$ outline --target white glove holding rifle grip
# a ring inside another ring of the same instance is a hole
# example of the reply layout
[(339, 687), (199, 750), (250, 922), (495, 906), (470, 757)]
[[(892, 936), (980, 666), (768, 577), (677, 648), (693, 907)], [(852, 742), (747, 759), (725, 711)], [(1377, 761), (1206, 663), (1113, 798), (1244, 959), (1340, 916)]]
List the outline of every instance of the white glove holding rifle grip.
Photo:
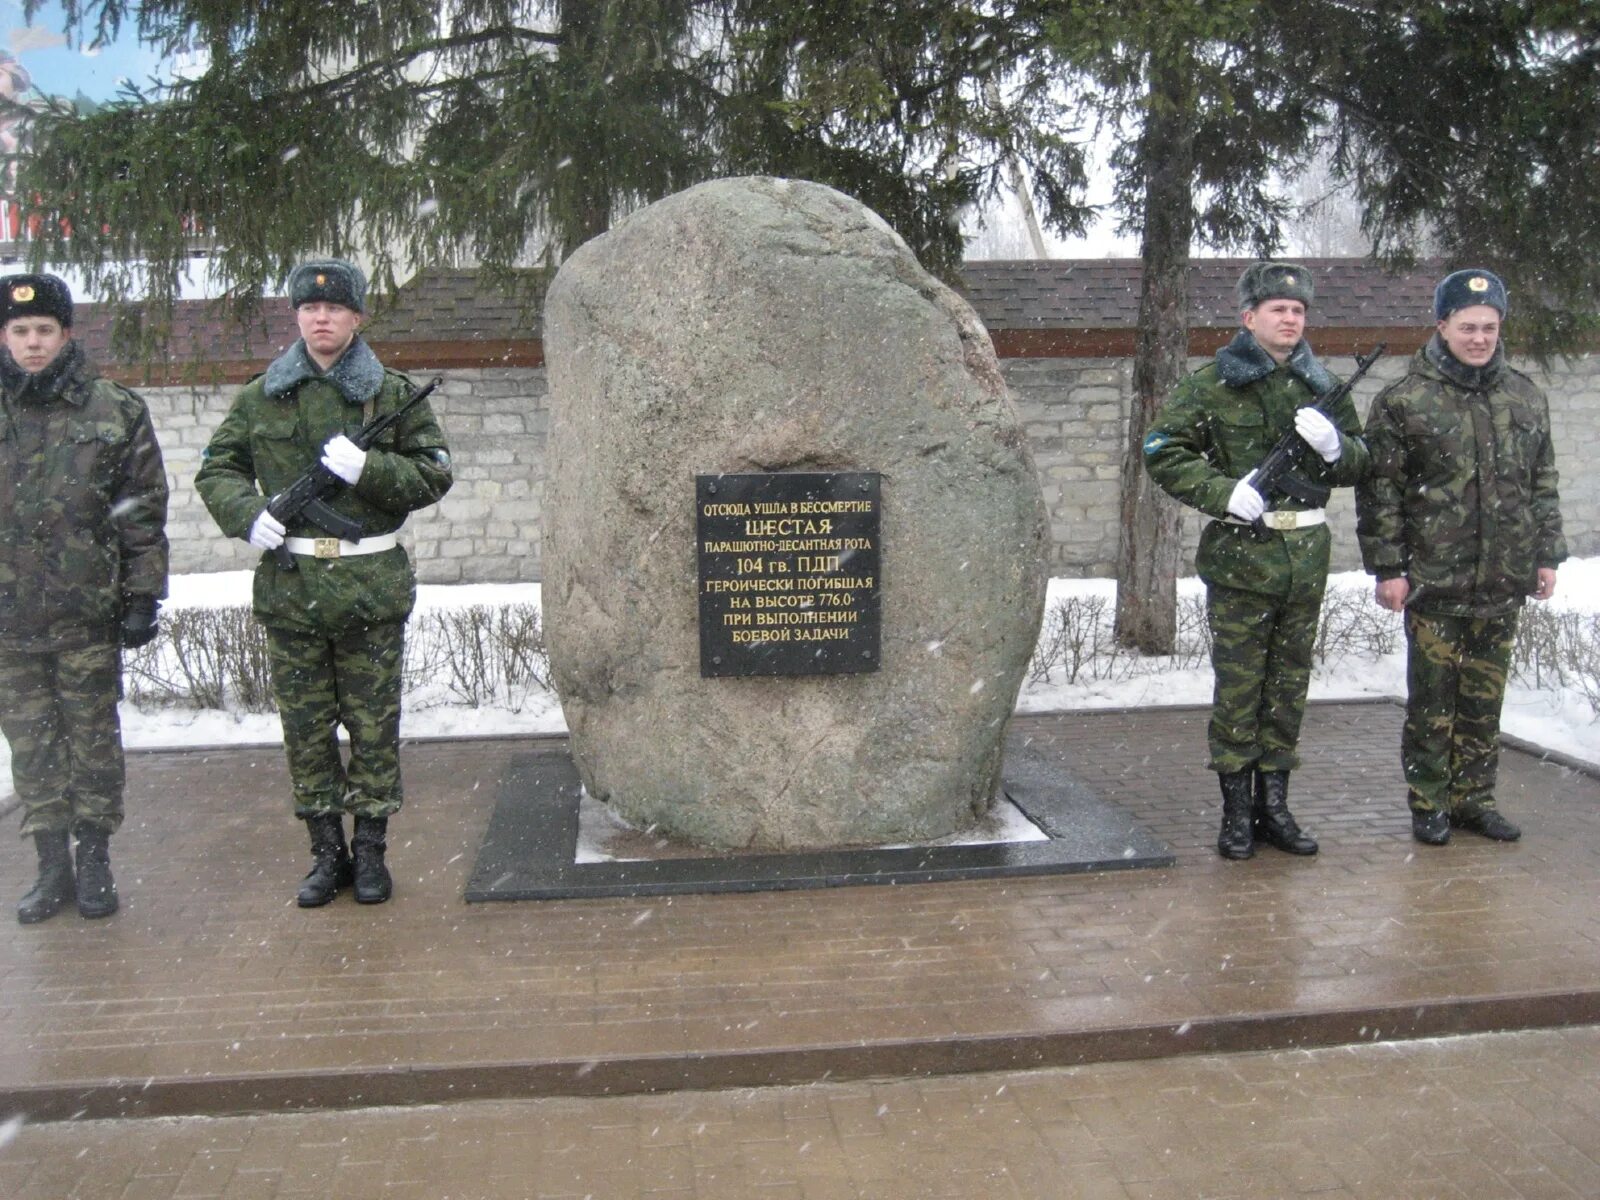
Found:
[(1338, 430), (1324, 414), (1315, 408), (1307, 406), (1297, 410), (1294, 421), (1297, 434), (1328, 463), (1336, 462), (1341, 457), (1341, 442)]
[(285, 541), (286, 527), (268, 511), (264, 509), (254, 521), (248, 535), (249, 544), (264, 551), (273, 551)]
[(1253, 470), (1237, 482), (1227, 503), (1227, 512), (1245, 523), (1252, 523), (1260, 518), (1266, 507), (1263, 497), (1250, 483), (1256, 475)]
[(361, 476), (367, 457), (367, 452), (354, 444), (347, 436), (340, 434), (330, 439), (323, 448), (322, 465), (347, 484), (354, 486)]

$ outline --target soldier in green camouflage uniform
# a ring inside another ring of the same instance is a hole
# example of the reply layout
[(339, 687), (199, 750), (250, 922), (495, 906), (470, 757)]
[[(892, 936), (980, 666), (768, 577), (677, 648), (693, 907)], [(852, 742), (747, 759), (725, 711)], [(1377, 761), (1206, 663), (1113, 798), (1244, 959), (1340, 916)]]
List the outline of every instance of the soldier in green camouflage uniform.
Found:
[(1375, 397), (1365, 429), (1373, 460), (1371, 476), (1358, 491), (1358, 531), (1365, 567), (1377, 577), (1376, 598), (1383, 607), (1404, 612), (1408, 649), (1408, 699), (1401, 751), (1415, 838), (1441, 846), (1459, 826), (1498, 841), (1516, 841), (1521, 831), (1495, 808), (1499, 723), (1511, 650), (1524, 597), (1547, 598), (1554, 593), (1557, 565), (1566, 558), (1546, 397), (1530, 379), (1507, 365), (1499, 337), (1508, 301), (1502, 280), (1484, 269), (1451, 273), (1435, 290), (1436, 333), (1413, 359), (1407, 375)]
[[(349, 439), (375, 416), (400, 408), (414, 391), (405, 376), (385, 369), (359, 335), (366, 285), (359, 268), (341, 260), (316, 260), (295, 268), (289, 290), (303, 337), (242, 390), (208, 445), (195, 485), (222, 531), (269, 552), (286, 543), (298, 569), (285, 571), (268, 552), (255, 570), (253, 608), (267, 632), (275, 699), (280, 711), (297, 815), (307, 822), (315, 862), (298, 893), (301, 907), (324, 905), (353, 880), (357, 901), (374, 904), (388, 899), (393, 885), (385, 863), (387, 820), (403, 803), (398, 751), (404, 624), (415, 602), (415, 579), (408, 557), (394, 536), (408, 513), (438, 501), (452, 484), (449, 455), (439, 424), (424, 400), (364, 452)], [(286, 529), (266, 508), (269, 500), (318, 460), (349, 485), (330, 504), (365, 530), (359, 543), (339, 542), (305, 521)], [(350, 738), (349, 765), (343, 766), (335, 732), (341, 724)], [(342, 815), (354, 816), (353, 838), (346, 847)]]
[[(98, 376), (71, 335), (73, 304), (66, 283), (52, 275), (15, 275), (0, 280), (0, 318), (6, 335), (0, 365), (0, 725), (11, 747), (13, 781), (23, 807), (22, 834), (35, 840), (40, 867), (38, 880), (18, 906), (19, 922), (44, 921), (74, 899), (83, 917), (107, 917), (119, 907), (107, 844), (123, 820), (124, 764), (117, 705), (121, 689), (119, 646), (142, 646), (156, 636), (159, 601), (167, 592), (167, 485), (162, 459), (145, 403), (132, 392)], [(68, 843), (76, 835), (76, 872)]]
[(1250, 475), (1282, 436), (1294, 430), (1308, 446), (1300, 469), (1309, 480), (1331, 486), (1351, 486), (1363, 475), (1368, 461), (1357, 414), (1346, 397), (1329, 420), (1309, 405), (1338, 383), (1316, 359), (1302, 333), (1313, 290), (1310, 273), (1290, 264), (1255, 263), (1245, 271), (1237, 285), (1244, 329), (1210, 363), (1181, 382), (1151, 425), (1143, 445), (1146, 469), (1164, 491), (1215, 519), (1202, 532), (1196, 566), (1206, 585), (1215, 685), (1209, 734), (1210, 768), (1218, 773), (1224, 802), (1218, 853), (1236, 860), (1252, 856), (1257, 838), (1293, 854), (1315, 854), (1318, 844), (1298, 826), (1287, 806), (1288, 776), (1299, 764), (1297, 746), (1331, 548), (1324, 512), (1286, 498), (1262, 497), (1250, 484)]

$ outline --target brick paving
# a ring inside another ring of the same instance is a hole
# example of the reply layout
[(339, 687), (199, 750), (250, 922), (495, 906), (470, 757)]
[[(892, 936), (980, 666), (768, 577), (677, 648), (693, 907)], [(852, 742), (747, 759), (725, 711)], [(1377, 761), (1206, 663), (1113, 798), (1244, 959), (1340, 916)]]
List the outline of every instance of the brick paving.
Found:
[(243, 1117), (80, 1122), (25, 1126), (0, 1151), (0, 1195), (15, 1200), (536, 1200), (646, 1197), (658, 1200), (859, 1200), (1014, 1198), (1149, 1200), (1314, 1197), (1318, 1200), (1578, 1200), (1600, 1194), (1600, 1028), (1590, 1027), (1300, 1051), (1189, 1057), (1035, 1071), (613, 1098), (563, 1098)]
[[(1502, 804), (1528, 831), (1511, 847), (1464, 835), (1440, 851), (1410, 841), (1397, 761), (1399, 709), (1378, 703), (1312, 707), (1294, 806), (1324, 845), (1314, 861), (1263, 851), (1251, 863), (1225, 863), (1214, 855), (1215, 780), (1202, 769), (1205, 713), (1185, 709), (1020, 717), (1017, 726), (1173, 845), (1178, 865), (1168, 870), (889, 888), (466, 906), (460, 898), (512, 741), (413, 745), (407, 755), (408, 806), (390, 830), (398, 893), (390, 905), (299, 911), (292, 898), (307, 858), (277, 748), (132, 756), (128, 824), (112, 844), (125, 911), (95, 924), (68, 913), (37, 927), (0, 924), (0, 1111), (47, 1117), (209, 1113), (661, 1090), (1054, 1065), (1600, 1022), (1600, 781), (1514, 751), (1504, 759)], [(0, 876), (19, 895), (31, 874), (31, 847), (8, 838), (0, 847)]]

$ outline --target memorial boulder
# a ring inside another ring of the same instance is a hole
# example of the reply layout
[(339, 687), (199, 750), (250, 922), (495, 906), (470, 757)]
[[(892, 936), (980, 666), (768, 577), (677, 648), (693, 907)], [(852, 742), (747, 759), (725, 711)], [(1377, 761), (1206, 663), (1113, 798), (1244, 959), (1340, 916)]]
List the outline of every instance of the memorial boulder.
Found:
[(902, 240), (868, 208), (820, 184), (743, 177), (703, 184), (638, 211), (573, 254), (551, 285), (544, 312), (551, 404), (543, 586), (547, 647), (585, 789), (632, 824), (713, 848), (790, 850), (932, 839), (961, 829), (987, 810), (998, 790), (1004, 732), (1037, 637), (1044, 595), (1045, 513), (1033, 465), (986, 332), (963, 300), (922, 270)]

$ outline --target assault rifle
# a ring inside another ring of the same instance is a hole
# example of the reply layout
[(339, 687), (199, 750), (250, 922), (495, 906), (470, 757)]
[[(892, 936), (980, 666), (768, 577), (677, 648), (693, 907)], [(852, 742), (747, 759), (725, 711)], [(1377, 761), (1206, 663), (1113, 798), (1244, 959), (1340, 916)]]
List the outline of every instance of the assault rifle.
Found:
[[(1281, 495), (1313, 507), (1324, 507), (1331, 495), (1331, 488), (1307, 478), (1297, 470), (1301, 453), (1308, 447), (1293, 429), (1283, 435), (1247, 478), (1253, 488), (1265, 499)], [(1357, 368), (1347, 380), (1319, 396), (1313, 407), (1326, 416), (1331, 416), (1335, 405), (1345, 397), (1383, 353), (1387, 343), (1379, 343), (1367, 356), (1356, 358)], [(1253, 536), (1258, 540), (1269, 539), (1270, 533), (1263, 519), (1258, 517), (1251, 526)]]
[[(319, 458), (291, 484), (268, 501), (267, 510), (287, 528), (293, 520), (302, 517), (331, 536), (348, 541), (357, 541), (363, 536), (363, 527), (360, 522), (338, 513), (326, 502), (348, 486), (343, 479), (327, 469)], [(350, 440), (363, 450), (369, 450), (379, 437), (432, 392), (443, 380), (437, 376), (417, 390), (400, 408), (373, 418)], [(272, 550), (280, 569), (291, 571), (298, 569), (294, 557), (284, 543)]]

